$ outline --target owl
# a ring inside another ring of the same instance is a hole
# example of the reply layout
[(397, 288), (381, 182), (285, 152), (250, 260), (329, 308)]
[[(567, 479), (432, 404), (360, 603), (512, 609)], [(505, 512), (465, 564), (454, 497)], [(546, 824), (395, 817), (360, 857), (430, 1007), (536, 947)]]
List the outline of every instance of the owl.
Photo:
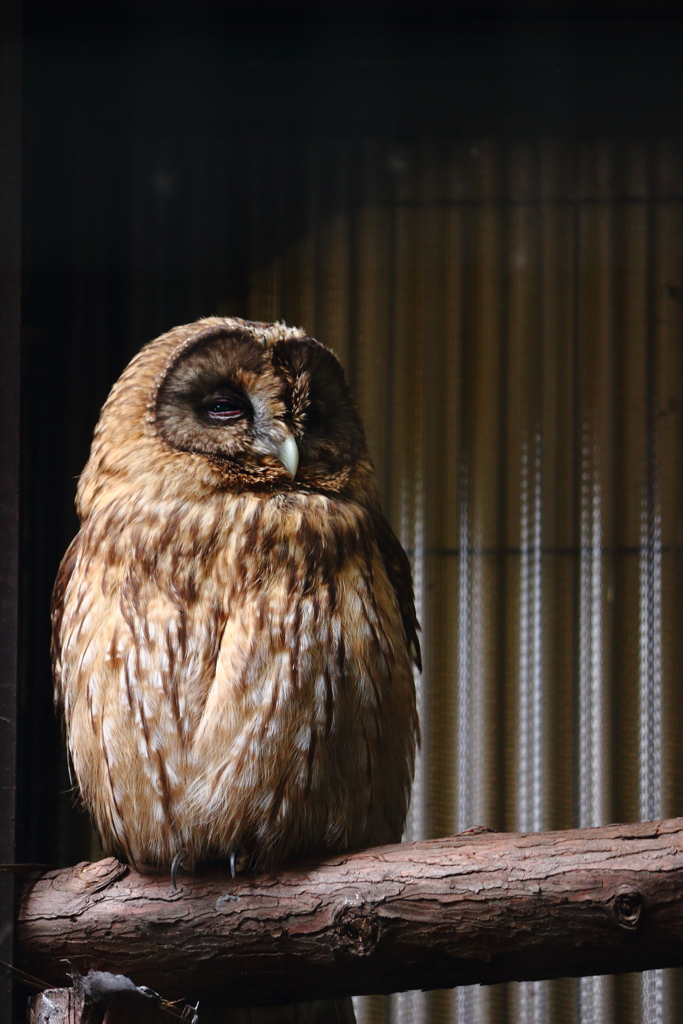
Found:
[(56, 698), (62, 710), (72, 770), (106, 849), (142, 868), (168, 869), (181, 858), (188, 869), (199, 862), (223, 861), (261, 871), (293, 859), (400, 841), (406, 815), (418, 735), (413, 668), (420, 658), (409, 561), (382, 512), (364, 431), (340, 364), (331, 351), (296, 328), (229, 318), (210, 318), (171, 330), (143, 348), (116, 383), (102, 411), (76, 497), (81, 528), (62, 561), (53, 596), (53, 652)]

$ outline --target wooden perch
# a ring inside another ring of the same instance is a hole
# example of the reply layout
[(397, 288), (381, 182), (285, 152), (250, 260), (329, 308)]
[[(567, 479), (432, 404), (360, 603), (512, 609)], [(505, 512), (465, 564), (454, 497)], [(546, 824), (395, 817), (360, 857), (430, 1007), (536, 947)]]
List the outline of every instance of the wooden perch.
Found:
[(666, 821), (527, 835), (473, 831), (453, 838), (379, 848), (297, 867), (275, 876), (232, 878), (216, 871), (179, 877), (176, 891), (167, 877), (143, 876), (112, 859), (50, 872), (22, 889), (17, 935), (17, 965), (54, 984), (67, 985), (67, 960), (82, 974), (92, 968), (123, 974), (169, 998), (201, 999), (202, 1021), (213, 1019), (210, 1007), (275, 1003), (322, 997), (645, 970), (683, 965), (683, 818)]

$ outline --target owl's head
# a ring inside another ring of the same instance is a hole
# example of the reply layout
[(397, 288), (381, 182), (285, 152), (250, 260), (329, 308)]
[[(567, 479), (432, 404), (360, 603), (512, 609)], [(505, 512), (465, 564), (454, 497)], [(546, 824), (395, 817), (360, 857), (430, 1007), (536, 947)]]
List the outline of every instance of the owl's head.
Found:
[(156, 396), (154, 419), (160, 436), (171, 449), (203, 455), (219, 469), (226, 480), (245, 486), (306, 486), (338, 488), (365, 450), (364, 434), (341, 365), (332, 352), (313, 339), (279, 325), (246, 324), (226, 329), (212, 327), (175, 353), (163, 373)]
[(111, 392), (97, 428), (90, 461), (82, 478), (79, 503), (86, 514), (92, 483), (114, 477), (141, 480), (167, 471), (174, 478), (193, 476), (201, 489), (348, 492), (372, 473), (364, 432), (341, 365), (330, 350), (301, 331), (278, 324), (266, 324), (234, 319), (212, 318), (178, 328), (152, 342), (135, 357)]

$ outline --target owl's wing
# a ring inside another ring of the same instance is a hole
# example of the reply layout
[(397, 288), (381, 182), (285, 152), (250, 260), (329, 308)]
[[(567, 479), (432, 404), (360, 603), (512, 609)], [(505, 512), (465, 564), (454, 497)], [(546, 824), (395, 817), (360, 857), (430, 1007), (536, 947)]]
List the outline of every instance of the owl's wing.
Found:
[(389, 579), (397, 598), (409, 651), (412, 659), (420, 671), (422, 670), (421, 653), (418, 632), (420, 628), (415, 611), (412, 576), (409, 559), (389, 523), (381, 512), (377, 512), (374, 517), (375, 538)]
[(55, 693), (55, 703), (60, 704), (62, 696), (62, 684), (61, 629), (64, 612), (64, 597), (77, 560), (80, 544), (80, 532), (70, 544), (60, 564), (51, 599), (51, 619), (52, 625), (51, 652)]

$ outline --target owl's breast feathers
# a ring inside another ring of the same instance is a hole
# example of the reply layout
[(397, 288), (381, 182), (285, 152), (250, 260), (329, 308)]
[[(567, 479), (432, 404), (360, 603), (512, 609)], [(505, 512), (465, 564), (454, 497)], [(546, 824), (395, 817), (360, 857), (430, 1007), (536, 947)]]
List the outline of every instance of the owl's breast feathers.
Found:
[(296, 491), (281, 495), (216, 493), (202, 502), (138, 499), (114, 493), (90, 512), (64, 560), (55, 590), (54, 648), (57, 695), (63, 707), (73, 765), (82, 792), (109, 847), (140, 863), (168, 865), (178, 849), (187, 849), (189, 862), (244, 852), (256, 866), (274, 863), (297, 853), (332, 851), (399, 840), (406, 814), (418, 728), (409, 648), (419, 657), (410, 572), (405, 554), (379, 511), (352, 500)]

